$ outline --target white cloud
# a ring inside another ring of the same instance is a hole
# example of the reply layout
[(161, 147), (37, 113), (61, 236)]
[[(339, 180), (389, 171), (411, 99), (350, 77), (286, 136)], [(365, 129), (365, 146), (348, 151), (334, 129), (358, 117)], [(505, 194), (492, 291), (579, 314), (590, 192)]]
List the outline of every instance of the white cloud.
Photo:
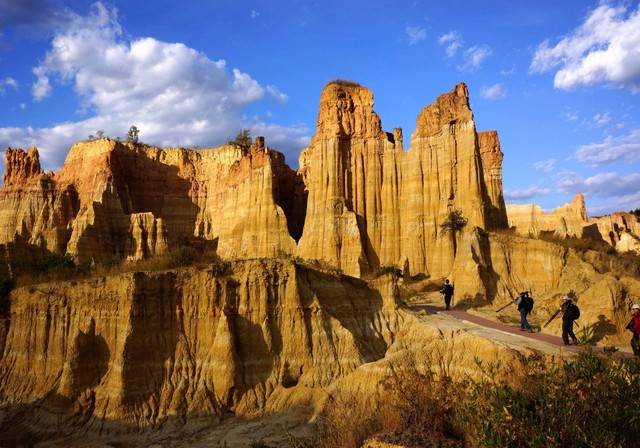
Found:
[(440, 36), (438, 42), (442, 45), (446, 45), (445, 50), (447, 57), (453, 57), (462, 46), (463, 42), (462, 36), (458, 32), (454, 30)]
[(480, 95), (485, 98), (491, 100), (495, 100), (503, 98), (506, 96), (506, 91), (503, 85), (499, 83), (488, 86), (483, 86), (480, 91)]
[(505, 76), (509, 76), (515, 73), (515, 67), (513, 67), (509, 69), (503, 69), (499, 71), (500, 75)]
[(606, 113), (599, 113), (595, 115), (594, 114), (593, 121), (594, 125), (598, 126), (602, 126), (605, 125), (611, 121), (611, 117), (609, 112), (604, 112)]
[(255, 10), (251, 10), (250, 16), (252, 20), (255, 20), (258, 16), (259, 18), (260, 14), (259, 12)]
[(574, 194), (581, 192), (588, 196), (619, 199), (629, 197), (637, 194), (640, 190), (640, 173), (632, 173), (625, 175), (620, 175), (614, 172), (600, 173), (583, 179), (577, 174), (573, 172), (564, 172), (559, 176), (558, 187), (561, 192)]
[(562, 117), (567, 121), (577, 121), (579, 118), (579, 114), (575, 111), (568, 109), (563, 112)]
[(552, 159), (538, 161), (533, 164), (534, 169), (545, 172), (550, 172), (554, 170), (556, 162), (556, 159), (552, 158)]
[(18, 83), (15, 79), (10, 77), (6, 77), (5, 79), (0, 79), (0, 94), (4, 93), (7, 87), (10, 87), (17, 91), (18, 87)]
[(571, 89), (581, 86), (588, 86), (604, 82), (627, 88), (635, 92), (640, 92), (640, 8), (628, 11), (626, 6), (616, 6), (603, 2), (588, 15), (583, 24), (552, 47), (547, 39), (538, 46), (530, 66), (531, 73), (540, 73), (557, 69), (554, 78), (554, 87), (562, 89)]
[(551, 189), (544, 187), (534, 186), (525, 189), (515, 190), (507, 190), (504, 195), (505, 199), (518, 201), (523, 200), (527, 200), (535, 197), (547, 195), (551, 193)]
[(34, 68), (33, 71), (37, 78), (36, 82), (32, 86), (32, 96), (36, 102), (42, 101), (46, 97), (50, 95), (52, 89), (50, 85), (49, 78), (47, 77), (43, 68), (39, 66)]
[[(33, 69), (37, 79), (32, 88), (34, 100), (42, 100), (51, 94), (55, 82), (71, 83), (81, 100), (85, 110), (90, 110), (93, 115), (78, 121), (68, 121), (41, 128), (0, 128), (0, 145), (23, 146), (36, 145), (40, 148), (43, 161), (50, 168), (58, 167), (72, 142), (85, 138), (100, 129), (110, 136), (124, 136), (130, 125), (134, 124), (140, 128), (142, 141), (160, 145), (202, 146), (221, 143), (248, 124), (242, 118), (246, 106), (263, 98), (266, 91), (283, 99), (286, 95), (273, 87), (270, 92), (248, 74), (237, 69), (229, 70), (224, 60), (212, 60), (206, 55), (180, 43), (169, 43), (150, 38), (126, 40), (117, 19), (117, 11), (108, 9), (100, 3), (96, 3), (87, 17), (73, 14), (66, 26), (58, 31), (43, 62)], [(283, 138), (289, 128), (275, 125), (264, 127), (278, 136), (283, 149), (294, 149), (301, 137), (299, 127), (291, 128), (291, 139)]]
[(6, 77), (0, 84), (2, 84), (6, 86), (9, 86), (15, 89), (19, 88), (18, 87), (18, 83), (15, 79), (10, 77)]
[(418, 26), (407, 26), (405, 29), (405, 34), (407, 35), (410, 45), (414, 45), (423, 40), (426, 39), (427, 34), (426, 33), (426, 29), (422, 27)]
[(640, 160), (640, 129), (635, 129), (624, 135), (615, 137), (611, 136), (607, 136), (602, 142), (583, 145), (576, 151), (575, 158), (581, 162), (593, 165), (600, 165), (622, 160), (629, 162)]
[(470, 71), (478, 69), (486, 59), (488, 57), (492, 54), (492, 50), (487, 46), (477, 47), (479, 46), (475, 46), (465, 50), (464, 55), (464, 62), (462, 66), (458, 67), (459, 69), (464, 70)]
[(280, 91), (277, 87), (272, 85), (268, 85), (266, 88), (267, 92), (277, 101), (282, 104), (286, 103), (288, 99), (288, 96), (284, 93)]

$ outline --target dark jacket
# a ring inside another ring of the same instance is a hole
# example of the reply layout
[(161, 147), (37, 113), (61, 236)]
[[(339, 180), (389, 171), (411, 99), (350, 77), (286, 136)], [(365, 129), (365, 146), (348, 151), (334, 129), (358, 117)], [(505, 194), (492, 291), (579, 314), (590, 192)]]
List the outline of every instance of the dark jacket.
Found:
[(450, 284), (445, 284), (442, 289), (441, 291), (445, 296), (449, 297), (453, 296), (454, 291), (454, 287)]
[(522, 295), (518, 304), (518, 311), (524, 310), (527, 314), (531, 313), (532, 310), (534, 305), (534, 300), (530, 296), (526, 295), (523, 296)]
[(562, 320), (566, 322), (578, 320), (580, 316), (580, 312), (579, 308), (575, 304), (571, 302), (567, 302), (567, 303), (562, 305), (563, 315)]

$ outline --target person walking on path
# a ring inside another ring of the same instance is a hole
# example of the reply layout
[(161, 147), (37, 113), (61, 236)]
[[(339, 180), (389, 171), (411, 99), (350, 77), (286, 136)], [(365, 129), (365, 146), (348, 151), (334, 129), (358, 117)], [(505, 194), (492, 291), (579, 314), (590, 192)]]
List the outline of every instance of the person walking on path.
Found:
[(632, 331), (633, 335), (631, 341), (631, 345), (633, 352), (635, 356), (640, 356), (640, 305), (634, 303), (631, 308), (632, 317), (630, 321), (626, 327), (628, 330)]
[(521, 326), (520, 330), (523, 331), (533, 332), (532, 328), (528, 322), (527, 317), (531, 312), (533, 308), (534, 302), (532, 296), (531, 298), (526, 290), (525, 292), (521, 292), (519, 296), (515, 300), (521, 318), (520, 325)]
[(440, 292), (443, 294), (446, 308), (446, 310), (450, 310), (450, 304), (451, 304), (454, 292), (454, 286), (450, 283), (448, 279), (446, 279), (443, 287)]
[(574, 345), (579, 345), (578, 340), (573, 330), (574, 321), (580, 317), (580, 311), (569, 296), (565, 296), (561, 308), (563, 314), (562, 319), (562, 338), (565, 345), (571, 345), (568, 338), (571, 337)]

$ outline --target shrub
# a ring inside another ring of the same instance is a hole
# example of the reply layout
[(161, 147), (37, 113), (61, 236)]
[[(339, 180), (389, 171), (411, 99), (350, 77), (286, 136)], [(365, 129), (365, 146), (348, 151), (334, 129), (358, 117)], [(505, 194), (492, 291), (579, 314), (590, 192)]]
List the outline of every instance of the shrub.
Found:
[(394, 266), (381, 266), (375, 271), (374, 276), (374, 278), (378, 278), (384, 275), (388, 274), (392, 274), (396, 276), (397, 277), (401, 277), (402, 275), (402, 271), (398, 268)]
[(228, 141), (228, 144), (232, 145), (237, 146), (245, 150), (249, 149), (253, 142), (250, 134), (250, 130), (243, 128), (237, 134), (234, 139)]
[(127, 140), (128, 142), (137, 143), (139, 140), (139, 134), (140, 132), (138, 128), (134, 125), (132, 125), (129, 129), (127, 133)]
[(446, 371), (420, 373), (412, 364), (396, 370), (383, 382), (384, 394), (379, 397), (376, 406), (348, 394), (329, 405), (319, 432), (317, 446), (356, 447), (373, 434), (378, 434), (377, 439), (409, 446), (537, 447), (635, 447), (640, 437), (640, 413), (636, 410), (640, 399), (640, 359), (614, 359), (598, 356), (589, 349), (573, 359), (564, 361), (550, 361), (537, 355), (525, 360), (523, 376), (515, 378), (506, 374), (499, 365), (477, 365), (483, 374), (480, 379), (468, 378), (459, 382), (452, 382)]
[(577, 359), (566, 361), (560, 365), (548, 365), (541, 359), (535, 359), (526, 365), (526, 375), (522, 384), (516, 387), (489, 379), (468, 384), (470, 393), (463, 405), (461, 415), (476, 445), (486, 447), (579, 447), (594, 446), (621, 447), (634, 446), (640, 438), (640, 413), (636, 410), (640, 397), (640, 364), (638, 360), (613, 360), (600, 358), (590, 350), (578, 354)]
[(67, 270), (72, 270), (76, 267), (75, 262), (73, 258), (70, 254), (46, 253), (43, 258), (41, 264), (38, 269), (43, 273), (55, 272), (59, 272)]
[(198, 252), (193, 248), (189, 246), (180, 246), (173, 250), (169, 252), (169, 260), (168, 267), (174, 268), (175, 267), (180, 267), (189, 266), (193, 264), (198, 258)]

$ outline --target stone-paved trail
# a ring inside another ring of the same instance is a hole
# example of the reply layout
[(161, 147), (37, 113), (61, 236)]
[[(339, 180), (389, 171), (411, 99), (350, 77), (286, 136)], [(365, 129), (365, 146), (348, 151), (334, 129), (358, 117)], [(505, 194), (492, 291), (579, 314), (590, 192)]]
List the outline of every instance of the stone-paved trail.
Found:
[[(585, 350), (587, 346), (577, 346), (573, 345), (565, 346), (561, 337), (539, 332), (530, 333), (525, 331), (521, 331), (518, 326), (496, 322), (468, 312), (458, 309), (453, 309), (447, 310), (443, 307), (430, 304), (412, 304), (408, 306), (411, 311), (425, 311), (429, 314), (436, 314), (448, 316), (483, 327), (527, 338), (561, 347), (565, 350), (575, 352)], [(634, 355), (626, 352), (617, 351), (614, 356), (619, 357), (630, 357)], [(602, 347), (597, 347), (593, 346), (594, 351), (604, 353)]]

